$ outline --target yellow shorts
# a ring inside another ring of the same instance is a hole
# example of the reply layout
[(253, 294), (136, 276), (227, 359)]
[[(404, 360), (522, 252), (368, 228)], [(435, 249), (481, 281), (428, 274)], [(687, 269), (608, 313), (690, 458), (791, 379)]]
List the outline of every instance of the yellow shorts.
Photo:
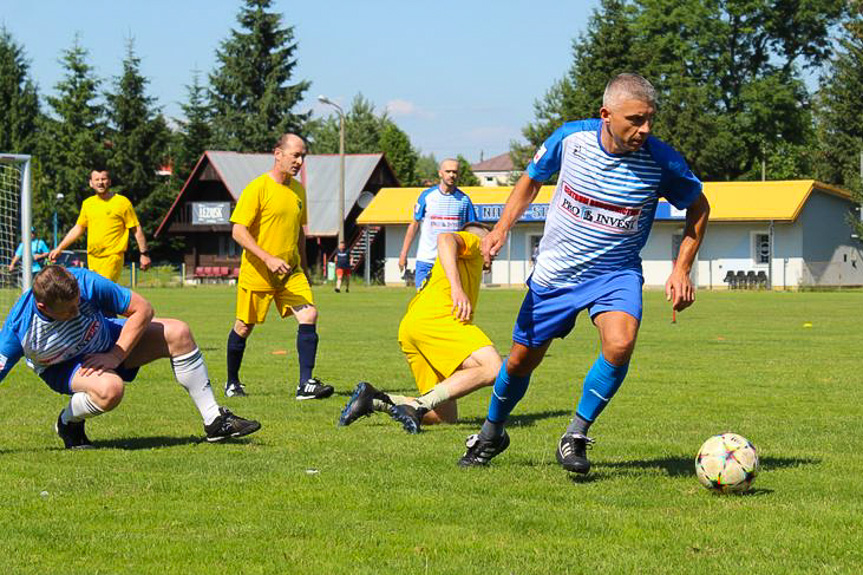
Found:
[(96, 256), (88, 254), (87, 259), (88, 269), (116, 283), (119, 281), (124, 265), (124, 253), (105, 256)]
[(304, 305), (314, 305), (311, 289), (307, 279), (304, 273), (296, 273), (291, 275), (283, 288), (271, 290), (260, 291), (247, 289), (241, 286), (238, 288), (236, 314), (236, 318), (249, 325), (264, 323), (267, 314), (271, 303), (275, 299), (277, 309), (281, 317), (285, 318), (292, 314), (292, 308)]
[(489, 338), (475, 325), (461, 323), (453, 317), (429, 320), (416, 320), (407, 314), (400, 324), (398, 338), (400, 347), (408, 362), (418, 388), (421, 394), (428, 392), (436, 385), (454, 373), (471, 354), (481, 348), (493, 345)]

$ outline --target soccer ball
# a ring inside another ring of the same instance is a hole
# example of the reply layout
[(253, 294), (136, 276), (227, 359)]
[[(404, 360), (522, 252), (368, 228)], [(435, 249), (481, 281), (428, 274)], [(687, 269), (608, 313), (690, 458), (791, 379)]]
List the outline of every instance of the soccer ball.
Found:
[(754, 481), (758, 470), (758, 459), (755, 446), (745, 438), (737, 434), (731, 433), (725, 433), (708, 438), (701, 447), (695, 461), (696, 474), (699, 480), (706, 488), (720, 493), (741, 492), (748, 490)]

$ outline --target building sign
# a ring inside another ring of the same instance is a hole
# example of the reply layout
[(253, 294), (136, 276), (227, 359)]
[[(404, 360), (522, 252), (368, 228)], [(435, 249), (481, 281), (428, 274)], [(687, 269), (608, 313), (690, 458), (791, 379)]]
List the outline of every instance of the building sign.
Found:
[(192, 225), (198, 225), (226, 224), (230, 223), (230, 202), (191, 202), (192, 212)]
[[(478, 213), (478, 219), (483, 222), (495, 222), (499, 220), (503, 212), (505, 204), (480, 204), (476, 206)], [(549, 204), (530, 204), (518, 222), (544, 222), (546, 218)]]

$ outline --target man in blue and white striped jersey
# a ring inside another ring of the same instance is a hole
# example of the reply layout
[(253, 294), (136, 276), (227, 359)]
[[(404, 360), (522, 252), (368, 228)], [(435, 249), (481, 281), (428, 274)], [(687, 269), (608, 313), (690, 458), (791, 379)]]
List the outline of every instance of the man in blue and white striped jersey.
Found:
[(93, 447), (84, 430), (84, 421), (113, 409), (123, 400), (124, 382), (132, 382), (141, 366), (164, 357), (170, 358), (175, 378), (188, 393), (202, 416), (207, 441), (213, 442), (249, 434), (261, 428), (259, 422), (238, 417), (216, 403), (202, 354), (186, 324), (178, 319), (154, 318), (151, 304), (138, 294), (86, 269), (48, 266), (34, 276), (32, 288), (23, 293), (8, 313), (0, 334), (0, 382), (22, 357), (53, 391), (71, 396), (68, 405), (59, 413), (56, 430), (67, 449), (85, 449)]
[(510, 445), (503, 424), (527, 389), (531, 373), (540, 364), (553, 338), (564, 338), (574, 326), (577, 314), (586, 309), (600, 336), (601, 352), (585, 378), (581, 396), (573, 419), (558, 443), (557, 460), (566, 470), (585, 474), (590, 468), (585, 449), (594, 441), (587, 436), (588, 429), (618, 390), (627, 374), (642, 315), (642, 275), (640, 251), (647, 240), (660, 196), (686, 213), (686, 224), (678, 258), (666, 285), (666, 295), (676, 311), (694, 303), (694, 288), (688, 275), (707, 226), (709, 207), (700, 182), (677, 151), (650, 134), (656, 109), (656, 95), (652, 84), (637, 74), (620, 74), (607, 84), (599, 118), (566, 123), (555, 131), (536, 152), (525, 173), (515, 185), (496, 227), (482, 242), (486, 258), (493, 258), (505, 244), (507, 233), (537, 195), (542, 183), (558, 172), (557, 186), (552, 198), (534, 269), (527, 283), (529, 288), (516, 321), (511, 351), (496, 380), (487, 417), (479, 433), (468, 437), (466, 453), (459, 462), (463, 466), (483, 465)]

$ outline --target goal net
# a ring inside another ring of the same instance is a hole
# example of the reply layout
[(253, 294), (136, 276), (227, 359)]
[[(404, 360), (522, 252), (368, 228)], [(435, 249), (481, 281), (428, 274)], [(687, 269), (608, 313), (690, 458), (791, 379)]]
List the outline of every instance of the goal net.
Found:
[[(32, 280), (31, 211), (31, 165), (30, 156), (0, 153), (0, 319), (5, 320), (6, 315), (22, 290), (29, 289)], [(21, 249), (19, 260), (13, 270), (8, 270), (20, 245)]]

